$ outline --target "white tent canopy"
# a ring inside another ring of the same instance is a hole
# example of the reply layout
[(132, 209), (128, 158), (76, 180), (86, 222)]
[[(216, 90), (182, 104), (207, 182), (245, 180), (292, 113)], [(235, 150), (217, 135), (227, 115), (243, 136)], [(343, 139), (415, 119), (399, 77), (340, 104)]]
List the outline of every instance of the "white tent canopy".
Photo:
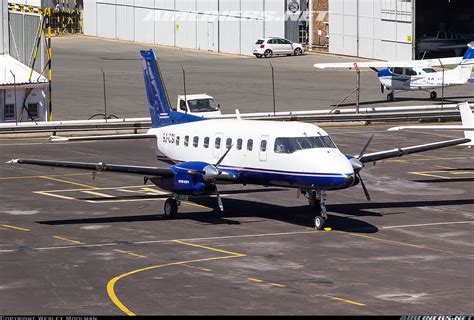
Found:
[(33, 70), (30, 81), (31, 69), (25, 65), (8, 55), (0, 55), (0, 87), (18, 85), (44, 84), (48, 83), (48, 79), (37, 72)]

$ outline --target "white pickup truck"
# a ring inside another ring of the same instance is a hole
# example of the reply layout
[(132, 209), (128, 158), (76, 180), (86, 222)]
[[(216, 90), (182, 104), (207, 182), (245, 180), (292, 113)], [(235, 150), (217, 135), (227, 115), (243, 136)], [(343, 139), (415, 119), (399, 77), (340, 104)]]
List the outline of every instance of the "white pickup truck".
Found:
[(212, 115), (221, 115), (220, 106), (221, 105), (217, 104), (213, 97), (208, 95), (204, 93), (205, 94), (182, 95), (178, 95), (177, 102), (176, 111), (179, 112), (186, 113), (198, 116), (205, 117)]

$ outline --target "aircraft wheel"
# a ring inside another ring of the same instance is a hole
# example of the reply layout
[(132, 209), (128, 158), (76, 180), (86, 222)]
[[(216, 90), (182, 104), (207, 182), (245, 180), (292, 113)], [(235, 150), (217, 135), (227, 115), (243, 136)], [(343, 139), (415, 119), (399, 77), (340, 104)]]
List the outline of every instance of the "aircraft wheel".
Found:
[(387, 96), (387, 101), (394, 101), (394, 94), (393, 93), (389, 93)]
[(324, 217), (318, 215), (318, 216), (315, 217), (314, 224), (314, 228), (317, 230), (323, 230), (326, 220)]
[(437, 98), (437, 93), (435, 91), (431, 91), (433, 92), (430, 92), (430, 98), (433, 99), (433, 100)]
[(268, 49), (264, 52), (265, 59), (266, 58), (270, 58), (274, 55), (273, 54), (272, 50)]
[(164, 217), (168, 219), (171, 219), (176, 217), (178, 212), (178, 205), (176, 200), (172, 198), (170, 198), (166, 200), (164, 207)]

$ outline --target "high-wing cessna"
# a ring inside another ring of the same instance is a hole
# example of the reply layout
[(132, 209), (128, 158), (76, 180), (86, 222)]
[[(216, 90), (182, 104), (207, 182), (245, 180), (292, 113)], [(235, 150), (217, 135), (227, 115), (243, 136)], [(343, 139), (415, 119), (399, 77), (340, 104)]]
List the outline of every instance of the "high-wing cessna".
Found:
[[(463, 57), (423, 60), (401, 61), (377, 61), (350, 63), (322, 63), (314, 64), (314, 67), (321, 69), (330, 68), (354, 68), (356, 64), (360, 68), (369, 68), (377, 72), (377, 76), (381, 84), (381, 92), (384, 93), (384, 89), (390, 90), (387, 96), (387, 101), (393, 101), (396, 92), (403, 91), (415, 91), (420, 90), (430, 92), (431, 99), (436, 99), (437, 93), (432, 89), (463, 85), (470, 82), (471, 73), (474, 63), (474, 41), (468, 44), (468, 49)], [(454, 69), (442, 71), (437, 71), (433, 67), (440, 66), (442, 67), (453, 64), (458, 66)]]
[(360, 183), (368, 200), (370, 196), (360, 175), (365, 163), (469, 142), (469, 139), (457, 139), (367, 154), (365, 153), (372, 137), (357, 156), (343, 154), (324, 130), (314, 125), (300, 122), (257, 121), (251, 120), (212, 120), (174, 111), (170, 108), (170, 104), (154, 51), (141, 51), (145, 84), (152, 123), (152, 127), (146, 134), (93, 137), (59, 138), (59, 141), (66, 141), (137, 138), (156, 138), (158, 150), (176, 164), (166, 167), (150, 167), (97, 163), (72, 162), (49, 160), (15, 159), (8, 162), (13, 163), (83, 169), (87, 170), (120, 172), (141, 175), (163, 189), (173, 194), (164, 204), (164, 216), (171, 218), (176, 216), (181, 201), (193, 196), (216, 196), (219, 208), (223, 212), (223, 204), (218, 192), (217, 185), (222, 183), (249, 184), (268, 186), (280, 186), (298, 189), (308, 198), (310, 205), (316, 209), (315, 228), (322, 229), (327, 219), (327, 212), (325, 207), (327, 191), (345, 189)]
[(394, 127), (387, 129), (388, 131), (409, 130), (436, 130), (459, 131), (464, 131), (465, 138), (470, 139), (471, 142), (459, 145), (461, 147), (467, 147), (471, 148), (474, 147), (474, 115), (469, 103), (465, 102), (460, 104), (459, 103), (459, 107), (461, 115), (462, 125), (432, 125), (410, 126), (402, 126)]

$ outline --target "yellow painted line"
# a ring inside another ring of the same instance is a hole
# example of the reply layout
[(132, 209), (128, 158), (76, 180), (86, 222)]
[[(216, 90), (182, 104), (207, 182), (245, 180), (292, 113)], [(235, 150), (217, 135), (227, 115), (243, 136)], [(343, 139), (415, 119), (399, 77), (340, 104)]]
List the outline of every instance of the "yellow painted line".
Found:
[(40, 178), (47, 179), (47, 180), (51, 180), (68, 184), (80, 186), (90, 189), (99, 189), (96, 187), (80, 183), (70, 181), (61, 179), (48, 176), (40, 176)]
[(85, 244), (79, 241), (73, 240), (58, 236), (53, 236), (53, 238), (68, 242), (76, 244)]
[(448, 180), (452, 179), (451, 178), (438, 175), (436, 175), (424, 172), (408, 172), (411, 174), (423, 176), (432, 177)]
[(195, 203), (187, 201), (183, 201), (182, 203), (189, 206), (192, 206), (200, 208), (208, 209), (212, 209), (212, 208), (205, 206)]
[[(45, 176), (13, 176), (11, 177), (0, 177), (0, 180), (6, 180), (23, 179), (31, 179), (38, 178), (42, 178)], [(81, 176), (90, 175), (89, 173), (85, 174), (84, 173), (81, 173), (77, 174), (73, 174), (55, 175), (50, 175), (47, 177), (56, 177), (73, 176)]]
[(273, 283), (268, 283), (269, 285), (277, 287), (287, 287), (285, 285)]
[(252, 278), (247, 278), (247, 280), (259, 283), (263, 283), (264, 281), (260, 279)]
[(173, 240), (173, 242), (178, 243), (185, 245), (201, 248), (217, 252), (228, 254), (235, 256), (240, 256), (238, 257), (246, 256), (245, 254), (237, 253), (219, 249), (214, 248), (206, 246), (200, 245), (182, 241), (180, 240)]
[(186, 264), (182, 264), (181, 266), (190, 268), (194, 269), (198, 269), (202, 271), (211, 272), (213, 271), (211, 269), (198, 267)]
[(84, 193), (93, 195), (102, 197), (107, 198), (115, 198), (114, 196), (103, 193), (92, 191), (81, 191)]
[(340, 301), (351, 304), (359, 306), (365, 306), (365, 304), (351, 300), (341, 298), (332, 296), (326, 296), (329, 297), (331, 299)]
[(22, 228), (9, 225), (3, 224), (0, 225), (1, 226), (7, 228), (13, 229), (16, 230), (29, 232), (30, 230), (31, 229)]
[(129, 255), (138, 257), (143, 258), (148, 258), (145, 256), (141, 255), (131, 252), (118, 249), (114, 249), (115, 253), (116, 252), (127, 254)]
[(51, 193), (44, 191), (34, 191), (33, 193), (39, 194), (41, 195), (53, 197), (69, 200), (77, 200), (77, 199), (70, 197), (59, 195)]
[(120, 275), (110, 280), (107, 285), (107, 292), (109, 296), (112, 301), (121, 311), (130, 316), (135, 316), (136, 314), (126, 307), (118, 298), (115, 292), (115, 286), (118, 281), (124, 278), (141, 272), (159, 268), (176, 265), (181, 265), (189, 263), (207, 261), (227, 259), (239, 257), (235, 255), (229, 255), (231, 256), (216, 257), (204, 259), (199, 259), (186, 261), (176, 262), (165, 264), (152, 266), (144, 268), (131, 271)]

